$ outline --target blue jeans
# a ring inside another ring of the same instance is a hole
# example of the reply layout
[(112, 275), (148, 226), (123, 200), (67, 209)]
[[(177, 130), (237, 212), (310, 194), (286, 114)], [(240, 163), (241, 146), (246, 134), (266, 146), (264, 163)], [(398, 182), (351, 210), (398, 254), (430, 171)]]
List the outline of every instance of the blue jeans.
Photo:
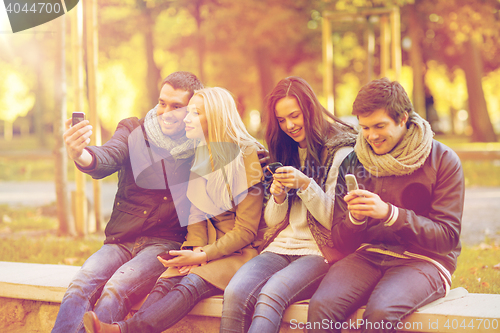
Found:
[(188, 314), (199, 301), (214, 295), (222, 293), (222, 291), (195, 274), (189, 274), (183, 277), (160, 278), (139, 311), (133, 317), (126, 321), (122, 321), (117, 323), (120, 327), (121, 333), (139, 333), (144, 332), (146, 333), (161, 332), (172, 326)]
[(316, 290), (329, 267), (324, 258), (317, 255), (295, 256), (282, 255), (269, 252), (264, 252), (251, 260), (241, 267), (234, 276), (225, 290), (220, 332), (278, 332), (280, 327), (283, 314), (287, 307), (294, 302), (310, 298)]
[(363, 323), (361, 332), (395, 332), (398, 324), (403, 318), (422, 306), (444, 296), (446, 291), (444, 283), (436, 267), (429, 262), (410, 259), (401, 259), (374, 253), (353, 253), (336, 263), (332, 266), (309, 303), (308, 318), (309, 325), (314, 328), (308, 332), (341, 332), (341, 326), (351, 324), (343, 321), (362, 305), (366, 304), (366, 309), (363, 315)]
[(133, 242), (117, 244), (105, 244), (98, 251), (88, 258), (71, 282), (63, 298), (56, 321), (52, 332), (71, 333), (84, 333), (83, 322), (83, 316), (85, 312), (93, 310), (102, 322), (109, 323), (125, 318), (133, 304), (141, 300), (150, 292), (159, 276), (164, 272), (165, 268), (156, 257), (159, 253), (180, 248), (180, 243), (160, 238), (150, 237), (139, 237)]

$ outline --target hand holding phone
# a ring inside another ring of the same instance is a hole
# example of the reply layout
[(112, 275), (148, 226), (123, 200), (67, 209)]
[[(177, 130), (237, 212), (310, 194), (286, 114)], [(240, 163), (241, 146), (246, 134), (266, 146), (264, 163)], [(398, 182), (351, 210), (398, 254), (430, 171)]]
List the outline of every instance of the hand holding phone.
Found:
[(346, 174), (345, 178), (348, 192), (350, 192), (354, 190), (358, 190), (359, 188), (356, 178), (353, 174)]
[(169, 255), (169, 251), (166, 251), (157, 255), (158, 256), (165, 260), (169, 260), (175, 258), (175, 256), (170, 254)]
[(278, 168), (283, 167), (282, 163), (278, 162), (274, 162), (274, 163), (269, 164), (267, 167), (272, 174), (274, 174)]
[(74, 126), (80, 122), (84, 120), (85, 120), (85, 113), (83, 112), (73, 112), (72, 115), (72, 126)]

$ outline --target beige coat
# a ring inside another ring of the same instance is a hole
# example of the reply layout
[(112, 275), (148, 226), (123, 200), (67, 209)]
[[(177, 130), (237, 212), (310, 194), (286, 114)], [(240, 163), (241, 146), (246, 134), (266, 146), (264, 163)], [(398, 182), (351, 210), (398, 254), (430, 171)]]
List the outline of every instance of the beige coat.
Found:
[[(198, 177), (190, 182), (188, 188), (188, 197), (192, 203), (186, 240), (183, 244), (181, 249), (189, 249), (200, 246), (206, 254), (208, 261), (205, 265), (193, 268), (191, 272), (201, 277), (223, 291), (232, 277), (241, 266), (258, 254), (256, 249), (252, 244), (257, 234), (263, 206), (264, 190), (262, 183), (262, 170), (255, 150), (245, 156), (239, 155), (238, 158), (242, 159), (245, 167), (245, 174), (241, 173), (229, 181), (236, 206), (229, 210), (216, 214), (221, 211), (209, 195), (211, 182), (211, 178), (215, 173), (202, 177)], [(165, 278), (182, 275), (176, 268), (170, 267), (162, 274), (161, 278)]]

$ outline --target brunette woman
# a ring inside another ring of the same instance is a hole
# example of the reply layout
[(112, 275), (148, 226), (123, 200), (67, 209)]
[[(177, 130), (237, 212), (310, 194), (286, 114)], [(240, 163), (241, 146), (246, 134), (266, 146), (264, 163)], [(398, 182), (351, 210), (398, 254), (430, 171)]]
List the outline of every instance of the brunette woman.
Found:
[(266, 138), (272, 162), (281, 162), (284, 166), (276, 169), (270, 189), (272, 195), (267, 204), (264, 216), (269, 229), (264, 238), (263, 249), (259, 255), (248, 262), (237, 272), (225, 290), (220, 332), (278, 332), (285, 309), (292, 303), (311, 297), (332, 263), (342, 257), (332, 246), (330, 234), (338, 166), (351, 151), (355, 140), (355, 130), (322, 107), (309, 84), (299, 77), (289, 77), (280, 81), (270, 94), (267, 104), (268, 116)]

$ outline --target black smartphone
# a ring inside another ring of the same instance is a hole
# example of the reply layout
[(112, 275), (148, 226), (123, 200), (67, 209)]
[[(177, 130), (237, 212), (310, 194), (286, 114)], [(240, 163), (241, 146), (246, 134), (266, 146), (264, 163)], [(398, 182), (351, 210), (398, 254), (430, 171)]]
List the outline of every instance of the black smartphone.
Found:
[(279, 162), (276, 162), (269, 164), (267, 167), (272, 174), (274, 174), (278, 168), (283, 167), (283, 165)]
[(80, 122), (84, 120), (85, 120), (85, 113), (83, 112), (73, 112), (72, 115), (72, 126), (74, 126)]
[(167, 251), (164, 252), (157, 255), (158, 256), (165, 260), (169, 260), (174, 258), (176, 257), (172, 255)]

